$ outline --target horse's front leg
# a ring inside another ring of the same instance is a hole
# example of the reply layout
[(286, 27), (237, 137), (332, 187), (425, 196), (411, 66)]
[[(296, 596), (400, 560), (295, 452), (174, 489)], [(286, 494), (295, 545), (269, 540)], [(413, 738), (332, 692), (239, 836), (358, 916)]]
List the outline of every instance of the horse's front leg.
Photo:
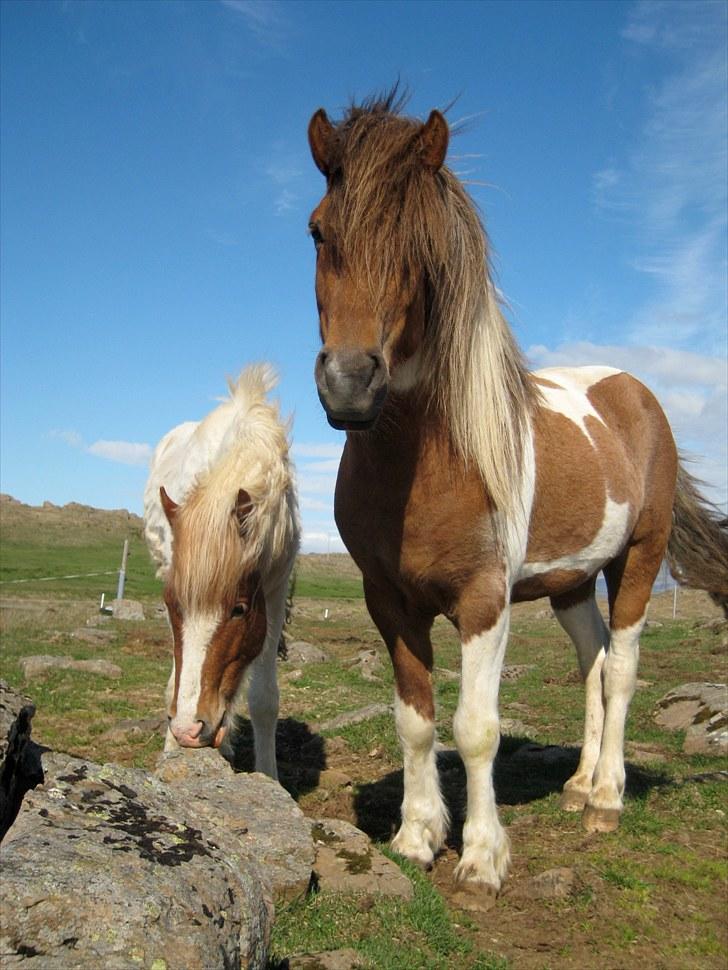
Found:
[(401, 810), (402, 823), (392, 842), (392, 848), (417, 864), (428, 868), (444, 843), (449, 823), (448, 813), (441, 795), (435, 752), (435, 716), (431, 674), (432, 668), (432, 649), (430, 637), (433, 616), (405, 607), (395, 591), (385, 590), (365, 580), (365, 592), (368, 609), (390, 652), (395, 676), (395, 723), (403, 754), (404, 794)]
[(276, 731), (279, 709), (279, 691), (277, 679), (277, 662), (278, 646), (285, 618), (285, 608), (288, 586), (287, 580), (266, 597), (267, 633), (262, 651), (252, 664), (247, 700), (254, 735), (255, 771), (264, 773), (274, 779), (278, 779), (276, 752)]
[(500, 740), (498, 706), (499, 683), (509, 628), (509, 608), (499, 580), (482, 582), (462, 597), (455, 618), (461, 634), (462, 650), (461, 691), (453, 725), (455, 741), (466, 770), (467, 782), (467, 809), (463, 832), (463, 849), (461, 859), (455, 871), (456, 880), (482, 884), (497, 892), (507, 873), (510, 858), (509, 839), (498, 818), (492, 777), (494, 761)]

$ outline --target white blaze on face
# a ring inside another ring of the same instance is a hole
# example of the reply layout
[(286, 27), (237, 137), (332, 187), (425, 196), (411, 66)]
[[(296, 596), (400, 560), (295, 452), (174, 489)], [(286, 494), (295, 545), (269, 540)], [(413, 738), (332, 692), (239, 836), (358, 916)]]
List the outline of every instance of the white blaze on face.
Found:
[(182, 660), (175, 716), (171, 725), (173, 732), (185, 732), (196, 723), (198, 702), (201, 688), (201, 673), (209, 644), (220, 620), (220, 612), (191, 613), (184, 621), (182, 628)]

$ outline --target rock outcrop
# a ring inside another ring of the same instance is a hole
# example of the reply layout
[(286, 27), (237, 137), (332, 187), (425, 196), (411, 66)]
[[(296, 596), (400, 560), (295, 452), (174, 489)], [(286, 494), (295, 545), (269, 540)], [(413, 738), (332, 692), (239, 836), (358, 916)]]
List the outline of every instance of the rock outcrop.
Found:
[(686, 734), (683, 749), (688, 754), (696, 753), (722, 755), (728, 754), (728, 686), (724, 684), (688, 683), (671, 690), (658, 702), (655, 717), (656, 723), (670, 730), (684, 730)]

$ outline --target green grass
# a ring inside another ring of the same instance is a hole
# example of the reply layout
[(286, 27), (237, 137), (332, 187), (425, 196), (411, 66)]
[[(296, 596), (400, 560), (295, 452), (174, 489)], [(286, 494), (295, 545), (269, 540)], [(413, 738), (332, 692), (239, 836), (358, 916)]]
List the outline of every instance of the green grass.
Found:
[(472, 942), (455, 922), (442, 897), (419, 870), (381, 845), (383, 852), (397, 862), (413, 883), (414, 898), (407, 901), (380, 896), (368, 897), (340, 894), (314, 893), (278, 909), (272, 935), (270, 968), (276, 968), (286, 958), (296, 953), (312, 953), (348, 947), (354, 948), (361, 956), (364, 965), (381, 970), (449, 970), (456, 967), (466, 970), (508, 970), (509, 962), (497, 955), (476, 952)]

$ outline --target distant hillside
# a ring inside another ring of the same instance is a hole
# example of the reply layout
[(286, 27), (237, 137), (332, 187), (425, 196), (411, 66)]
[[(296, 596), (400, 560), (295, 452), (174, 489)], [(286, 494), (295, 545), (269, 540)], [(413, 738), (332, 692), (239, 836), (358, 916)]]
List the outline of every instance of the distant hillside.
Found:
[(143, 534), (143, 518), (124, 510), (103, 510), (73, 502), (60, 507), (45, 501), (42, 506), (29, 506), (6, 494), (0, 494), (0, 529), (3, 541), (16, 542), (31, 539), (36, 541), (41, 531), (45, 542), (53, 544), (59, 543), (64, 545), (75, 544), (81, 545), (119, 535), (123, 537), (137, 536), (141, 538)]
[[(130, 540), (130, 554), (127, 572), (127, 595), (132, 596), (159, 595), (161, 589), (143, 539), (143, 518), (124, 510), (103, 510), (72, 502), (60, 507), (46, 501), (42, 506), (29, 506), (4, 493), (0, 498), (0, 592), (18, 594), (53, 594), (94, 595), (103, 591), (110, 595), (115, 589), (114, 577), (90, 577), (52, 582), (51, 577), (107, 571), (111, 574), (119, 568), (124, 539)], [(363, 593), (360, 573), (350, 556), (343, 554), (301, 554), (296, 567), (296, 594), (305, 597), (361, 597)]]

